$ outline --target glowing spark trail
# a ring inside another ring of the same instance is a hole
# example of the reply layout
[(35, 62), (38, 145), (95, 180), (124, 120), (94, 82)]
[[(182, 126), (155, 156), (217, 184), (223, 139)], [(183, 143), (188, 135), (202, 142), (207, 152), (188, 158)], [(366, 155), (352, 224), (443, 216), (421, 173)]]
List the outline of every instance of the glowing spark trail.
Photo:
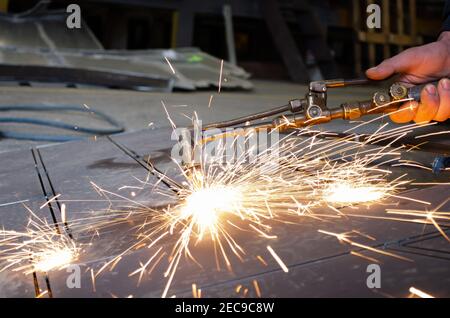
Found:
[(435, 297), (418, 289), (414, 287), (410, 287), (409, 292), (412, 294), (417, 296), (421, 298), (433, 298)]
[[(147, 250), (146, 261), (139, 261), (139, 267), (130, 273), (129, 277), (137, 276), (139, 286), (145, 274), (150, 275), (158, 265), (162, 267), (165, 282), (161, 297), (166, 297), (182, 261), (187, 260), (202, 266), (196, 258), (196, 247), (201, 244), (211, 249), (210, 254), (219, 272), (224, 267), (231, 271), (236, 260), (243, 262), (245, 257), (256, 259), (265, 267), (269, 264), (259, 255), (248, 255), (262, 253), (246, 246), (250, 238), (263, 238), (268, 251), (283, 271), (288, 274), (289, 269), (267, 241), (279, 238), (275, 225), (299, 224), (302, 219), (330, 222), (355, 217), (371, 219), (411, 222), (432, 225), (450, 242), (445, 227), (450, 219), (450, 212), (438, 211), (448, 200), (431, 211), (388, 209), (386, 217), (344, 212), (339, 209), (347, 205), (354, 211), (361, 205), (378, 203), (387, 198), (405, 200), (430, 206), (429, 202), (405, 197), (398, 193), (411, 183), (404, 174), (396, 178), (388, 167), (405, 166), (431, 170), (417, 162), (402, 159), (401, 155), (406, 146), (393, 146), (419, 126), (414, 124), (388, 129), (388, 124), (383, 124), (371, 135), (360, 135), (354, 132), (357, 128), (390, 116), (386, 114), (349, 128), (344, 137), (309, 127), (297, 129), (279, 139), (277, 131), (250, 128), (206, 134), (189, 147), (195, 160), (184, 162), (174, 160), (178, 174), (174, 179), (156, 169), (149, 159), (146, 166), (159, 179), (154, 185), (145, 180), (140, 187), (124, 186), (118, 190), (132, 189), (131, 198), (106, 190), (91, 182), (94, 189), (111, 207), (100, 213), (78, 220), (71, 220), (70, 229), (72, 233), (101, 237), (102, 231), (111, 229), (120, 224), (128, 224), (127, 242), (105, 257), (106, 261), (96, 272), (90, 267), (92, 287), (96, 291), (96, 278), (107, 269), (112, 270), (126, 255), (140, 249)], [(66, 207), (63, 203), (61, 209), (62, 224), (49, 224), (32, 213), (26, 230), (22, 232), (7, 230), (0, 231), (0, 272), (9, 269), (27, 274), (37, 271), (46, 272), (64, 268), (80, 259), (81, 248), (68, 235), (57, 233), (54, 226), (68, 229)], [(375, 242), (375, 238), (353, 229), (343, 233), (336, 233), (319, 229), (318, 232), (335, 237), (338, 241), (359, 249), (407, 261), (412, 261), (405, 257), (351, 240), (355, 235)], [(137, 194), (150, 188), (149, 192), (164, 195), (170, 203), (154, 208), (137, 200)], [(193, 298), (201, 298), (202, 292), (195, 283), (191, 285)], [(162, 100), (162, 106), (172, 129), (177, 128)], [(239, 284), (234, 291), (245, 297), (250, 290)], [(221, 60), (218, 87), (219, 94), (222, 86), (224, 60)], [(378, 261), (357, 251), (349, 251), (353, 255), (374, 262)], [(261, 297), (261, 290), (257, 280), (252, 280), (256, 296)], [(428, 295), (411, 286), (410, 292), (421, 296)], [(175, 70), (167, 57), (163, 57), (174, 75)], [(58, 198), (59, 194), (42, 205), (41, 209)], [(214, 95), (210, 95), (208, 106), (210, 109)], [(447, 132), (417, 136), (422, 138)], [(257, 144), (262, 139), (268, 143)], [(163, 181), (171, 179), (169, 185)], [(214, 152), (206, 151), (212, 147)]]
[(350, 254), (367, 260), (373, 263), (378, 263), (380, 262), (376, 259), (362, 254), (354, 251), (351, 251)]
[(54, 201), (62, 195), (60, 194), (59, 194), (46, 201), (42, 206), (41, 204), (40, 209), (42, 209), (49, 204)]
[(176, 74), (175, 70), (170, 62), (166, 56), (164, 56), (165, 59), (170, 68), (170, 69), (174, 75)]
[(259, 255), (255, 257), (260, 261), (262, 265), (267, 266), (268, 266), (268, 265), (264, 259)]
[(220, 70), (218, 84), (218, 93), (222, 92), (221, 91), (222, 80), (223, 72), (223, 67), (224, 61), (222, 58), (220, 65)]
[(61, 219), (63, 224), (66, 224), (66, 206), (65, 204), (61, 204)]
[(208, 108), (211, 108), (212, 102), (214, 95), (211, 94), (209, 100), (208, 104)]
[(80, 248), (66, 235), (57, 233), (53, 224), (48, 224), (46, 221), (39, 218), (30, 211), (31, 215), (28, 226), (24, 232), (13, 231), (4, 229), (0, 231), (0, 272), (10, 268), (14, 271), (19, 271), (25, 274), (30, 274), (34, 272), (47, 272), (58, 269), (63, 269), (78, 259)]
[(253, 284), (256, 294), (258, 298), (261, 298), (261, 293), (259, 285), (257, 280), (253, 280), (253, 282), (252, 280)]
[(412, 262), (412, 260), (408, 258), (392, 253), (382, 250), (366, 245), (352, 241), (349, 237), (350, 237), (349, 233), (335, 233), (327, 231), (322, 230), (318, 230), (318, 232), (328, 235), (335, 236), (340, 242), (344, 242), (357, 247), (371, 251), (377, 253), (384, 255), (393, 257), (402, 260)]
[[(94, 186), (102, 196), (112, 195), (131, 203), (131, 208), (110, 211), (111, 221), (102, 220), (92, 228), (99, 229), (123, 222), (134, 222), (137, 236), (135, 242), (105, 264), (96, 275), (108, 267), (116, 264), (127, 253), (145, 246), (154, 253), (139, 268), (129, 275), (139, 274), (139, 284), (145, 271), (158, 265), (165, 255), (169, 262), (163, 276), (168, 280), (161, 296), (166, 297), (183, 256), (195, 262), (194, 247), (201, 241), (206, 240), (212, 244), (217, 270), (224, 264), (230, 271), (234, 256), (242, 262), (246, 252), (242, 243), (237, 241), (235, 233), (239, 231), (270, 240), (278, 236), (271, 233), (273, 223), (288, 223), (299, 217), (321, 220), (341, 218), (342, 214), (336, 207), (361, 203), (374, 203), (388, 197), (400, 197), (395, 194), (408, 182), (402, 176), (387, 182), (390, 171), (379, 167), (398, 160), (401, 147), (379, 146), (365, 148), (361, 146), (376, 144), (379, 140), (391, 139), (392, 143), (404, 136), (412, 127), (379, 131), (361, 142), (353, 135), (341, 138), (333, 138), (332, 134), (305, 128), (287, 135), (266, 149), (257, 151), (254, 145), (236, 153), (230, 161), (226, 149), (239, 150), (255, 137), (255, 131), (251, 129), (234, 132), (221, 138), (211, 138), (194, 145), (193, 153), (198, 149), (203, 150), (214, 142), (217, 150), (213, 156), (202, 150), (199, 163), (182, 166), (176, 162), (184, 181), (173, 188), (178, 195), (173, 198), (173, 192), (165, 192), (156, 186), (152, 189), (174, 199), (174, 203), (161, 210), (152, 209), (143, 204)], [(346, 236), (339, 236), (341, 240), (351, 245), (402, 259), (406, 258), (351, 241)], [(284, 271), (288, 273), (288, 269), (271, 247), (267, 246), (268, 251)], [(332, 213), (316, 212), (318, 207), (329, 207)], [(161, 251), (161, 244), (169, 244), (170, 248), (165, 248), (166, 253)], [(231, 145), (225, 143), (231, 139)]]
[(281, 259), (275, 252), (272, 248), (271, 246), (267, 246), (268, 251), (270, 252), (272, 256), (277, 262), (285, 273), (287, 273), (290, 271)]
[(37, 295), (36, 298), (41, 298), (46, 295), (47, 295), (49, 291), (47, 290), (46, 290), (42, 292)]
[(391, 214), (409, 217), (413, 217), (412, 219), (404, 218), (399, 218), (399, 221), (418, 223), (429, 224), (433, 225), (446, 240), (450, 243), (450, 239), (447, 234), (436, 220), (441, 221), (450, 221), (450, 212), (439, 212), (437, 211), (450, 201), (450, 198), (448, 198), (445, 200), (432, 210), (431, 211), (425, 210), (426, 211), (414, 210), (388, 209), (386, 210), (387, 214)]
[(450, 130), (446, 130), (448, 131), (442, 131), (430, 133), (418, 136), (415, 136), (416, 139), (428, 137), (433, 136), (444, 134), (450, 134)]
[[(282, 137), (263, 149), (251, 143), (260, 131), (252, 129), (242, 129), (203, 139), (193, 145), (192, 153), (199, 151), (200, 155), (195, 162), (176, 163), (181, 181), (172, 183), (169, 190), (158, 185), (165, 176), (158, 172), (159, 181), (151, 186), (151, 191), (165, 195), (171, 203), (159, 208), (152, 208), (141, 202), (103, 189), (93, 183), (95, 190), (111, 204), (115, 202), (127, 203), (122, 208), (110, 208), (105, 214), (87, 220), (84, 230), (88, 229), (97, 235), (104, 229), (123, 223), (132, 224), (133, 240), (116, 255), (112, 255), (106, 263), (94, 274), (95, 278), (106, 269), (114, 267), (127, 254), (145, 247), (149, 252), (148, 258), (128, 276), (139, 275), (138, 285), (145, 274), (150, 275), (156, 266), (164, 266), (165, 285), (161, 295), (166, 298), (182, 259), (188, 259), (201, 266), (195, 257), (196, 247), (200, 242), (209, 245), (218, 270), (224, 266), (230, 271), (235, 260), (243, 261), (253, 251), (246, 248), (246, 240), (235, 234), (239, 232), (247, 237), (260, 237), (271, 241), (279, 236), (273, 232), (273, 224), (297, 224), (300, 217), (323, 221), (352, 217), (365, 217), (365, 215), (342, 213), (339, 208), (350, 205), (355, 210), (358, 204), (371, 204), (389, 198), (410, 200), (419, 203), (428, 204), (428, 202), (407, 198), (398, 194), (409, 182), (404, 175), (392, 179), (390, 169), (383, 168), (399, 161), (403, 146), (393, 147), (394, 144), (415, 128), (410, 125), (388, 130), (384, 123), (375, 133), (364, 139), (356, 134), (341, 137), (311, 128), (302, 128)], [(355, 230), (344, 233), (335, 233), (319, 230), (323, 234), (335, 236), (339, 241), (359, 248), (403, 260), (407, 258), (350, 240), (352, 235), (359, 235), (371, 240), (375, 239)], [(288, 273), (288, 268), (270, 245), (266, 245), (269, 252), (284, 272)], [(435, 212), (423, 222), (432, 223), (445, 215)], [(161, 101), (172, 127), (176, 127), (165, 106)], [(371, 260), (375, 260), (353, 250), (353, 255)], [(263, 265), (268, 265), (261, 256), (252, 255)], [(214, 154), (204, 150), (212, 145), (216, 146)], [(84, 227), (71, 224), (71, 229), (82, 231)], [(200, 290), (192, 286), (193, 296), (199, 296)], [(140, 190), (145, 190), (149, 182), (145, 180)], [(376, 144), (382, 141), (388, 141), (383, 147)], [(275, 131), (267, 131), (266, 140)], [(232, 156), (227, 152), (232, 149)], [(249, 293), (247, 288), (243, 294)]]
[(383, 188), (378, 188), (375, 186), (359, 186), (352, 184), (340, 183), (338, 184), (332, 184), (326, 191), (325, 197), (329, 202), (336, 203), (353, 203), (370, 202), (379, 200), (383, 198), (386, 194)]
[(22, 200), (11, 202), (0, 204), (0, 207), (4, 207), (6, 206), (18, 204), (27, 202), (30, 200), (28, 199), (24, 199), (26, 200)]

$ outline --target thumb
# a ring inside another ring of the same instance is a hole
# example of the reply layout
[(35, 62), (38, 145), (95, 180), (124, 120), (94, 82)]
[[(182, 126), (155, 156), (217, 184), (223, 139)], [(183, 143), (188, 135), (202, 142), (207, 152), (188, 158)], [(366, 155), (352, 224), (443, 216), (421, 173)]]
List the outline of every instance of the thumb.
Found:
[(410, 69), (412, 63), (414, 63), (414, 57), (413, 59), (414, 52), (410, 50), (407, 50), (391, 58), (385, 60), (377, 66), (369, 69), (366, 72), (367, 77), (374, 80), (382, 80), (387, 78), (396, 73), (403, 73)]

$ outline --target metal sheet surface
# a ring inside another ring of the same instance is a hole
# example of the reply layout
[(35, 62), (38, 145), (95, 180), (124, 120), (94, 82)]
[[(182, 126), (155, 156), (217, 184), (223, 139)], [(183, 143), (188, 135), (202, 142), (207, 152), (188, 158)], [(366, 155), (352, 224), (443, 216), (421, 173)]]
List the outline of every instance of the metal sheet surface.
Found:
[[(272, 224), (272, 234), (277, 235), (276, 239), (268, 240), (250, 233), (237, 233), (235, 238), (247, 252), (242, 262), (230, 254), (232, 272), (223, 265), (217, 268), (211, 243), (206, 240), (198, 244), (192, 253), (201, 266), (183, 258), (169, 290), (168, 296), (190, 296), (191, 284), (196, 283), (203, 291), (203, 296), (238, 297), (243, 295), (234, 291), (239, 284), (248, 289), (248, 296), (256, 296), (252, 280), (257, 280), (264, 297), (313, 297), (326, 296), (349, 297), (407, 296), (409, 287), (415, 286), (438, 296), (448, 296), (450, 292), (448, 281), (448, 251), (434, 226), (389, 220), (373, 219), (369, 217), (386, 217), (386, 207), (409, 209), (424, 208), (421, 204), (412, 201), (391, 199), (369, 207), (359, 206), (357, 210), (350, 207), (344, 208), (340, 211), (353, 217), (336, 219), (331, 222), (304, 217), (298, 219), (292, 224)], [(87, 214), (108, 208), (112, 202), (98, 201), (99, 195), (91, 186), (91, 181), (102, 187), (151, 206), (157, 207), (169, 202), (168, 198), (149, 191), (142, 191), (133, 196), (130, 189), (122, 186), (139, 184), (138, 180), (149, 178), (145, 163), (149, 159), (160, 169), (170, 166), (169, 154), (174, 141), (170, 140), (170, 129), (144, 131), (97, 139), (38, 148), (35, 152), (37, 156), (37, 172), (30, 152), (2, 154), (2, 162), (9, 162), (1, 174), (9, 181), (14, 173), (19, 173), (12, 184), (0, 184), (3, 188), (2, 202), (36, 197), (41, 204), (40, 191), (51, 194), (61, 194), (53, 208), (59, 221), (59, 204), (67, 203), (68, 219), (73, 220)], [(66, 283), (68, 273), (64, 270), (49, 273), (50, 286), (54, 297), (125, 297), (131, 295), (135, 297), (160, 297), (168, 280), (163, 274), (167, 268), (167, 258), (163, 259), (153, 270), (151, 275), (144, 275), (138, 286), (138, 275), (129, 275), (152, 256), (155, 250), (144, 248), (129, 253), (111, 270), (106, 270), (92, 282), (90, 269), (99, 269), (113, 252), (121, 251), (134, 241), (130, 231), (135, 224), (122, 224), (100, 236), (79, 260), (82, 275), (81, 288), (68, 288)], [(397, 259), (341, 243), (334, 237), (319, 233), (318, 229), (339, 233), (355, 230), (375, 238), (359, 237), (354, 241), (409, 258), (412, 262)], [(382, 288), (378, 290), (368, 289), (365, 283), (367, 276), (367, 259), (348, 254), (351, 250), (376, 259), (382, 268)], [(403, 196), (430, 201), (435, 206), (446, 199), (450, 190), (450, 186), (439, 186), (406, 192)], [(289, 273), (284, 273), (267, 250), (269, 243), (289, 268)], [(9, 226), (25, 225), (26, 217), (1, 219)], [(174, 243), (169, 239), (157, 246), (167, 249)], [(32, 296), (17, 287), (14, 293), (24, 296)], [(149, 184), (158, 182), (156, 178), (150, 175)], [(260, 255), (268, 265), (263, 265), (256, 257)], [(37, 175), (44, 179), (40, 190)], [(85, 242), (87, 237), (79, 236), (74, 239)]]

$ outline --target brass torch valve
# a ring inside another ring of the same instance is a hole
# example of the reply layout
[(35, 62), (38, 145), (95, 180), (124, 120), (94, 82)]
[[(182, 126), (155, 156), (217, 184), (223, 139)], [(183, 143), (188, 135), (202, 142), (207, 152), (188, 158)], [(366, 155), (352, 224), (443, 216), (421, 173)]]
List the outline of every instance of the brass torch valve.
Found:
[[(426, 84), (408, 87), (405, 83), (397, 82), (391, 85), (387, 91), (379, 91), (375, 92), (370, 100), (343, 103), (336, 108), (328, 108), (327, 103), (327, 94), (328, 88), (342, 87), (365, 84), (370, 80), (362, 79), (356, 80), (331, 80), (312, 82), (310, 83), (308, 92), (303, 99), (294, 99), (289, 102), (290, 110), (294, 114), (278, 117), (272, 122), (272, 126), (282, 131), (295, 128), (325, 123), (329, 122), (334, 119), (355, 120), (365, 115), (385, 113), (391, 112), (397, 110), (401, 103), (414, 100), (420, 102), (420, 92)], [(436, 81), (432, 83), (436, 85)]]

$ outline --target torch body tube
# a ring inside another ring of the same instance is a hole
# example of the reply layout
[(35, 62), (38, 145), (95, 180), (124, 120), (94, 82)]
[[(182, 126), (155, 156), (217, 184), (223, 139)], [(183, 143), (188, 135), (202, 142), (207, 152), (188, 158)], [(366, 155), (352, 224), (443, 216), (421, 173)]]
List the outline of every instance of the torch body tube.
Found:
[(398, 82), (391, 85), (389, 90), (389, 94), (385, 92), (376, 92), (371, 100), (345, 103), (341, 104), (339, 108), (329, 109), (327, 106), (327, 88), (341, 87), (366, 84), (371, 82), (367, 79), (356, 79), (352, 80), (336, 79), (332, 80), (319, 81), (310, 83), (309, 92), (304, 99), (295, 99), (290, 101), (289, 104), (282, 107), (231, 121), (209, 125), (215, 127), (221, 127), (225, 125), (240, 123), (244, 120), (252, 120), (263, 117), (266, 117), (285, 110), (289, 110), (295, 114), (281, 116), (270, 123), (262, 125), (264, 127), (268, 126), (283, 131), (295, 128), (327, 123), (335, 119), (354, 120), (366, 115), (388, 113), (396, 111), (402, 103), (413, 100), (419, 102), (421, 92), (427, 84), (438, 85), (437, 81), (409, 87), (406, 83)]
[(415, 101), (420, 102), (420, 98), (421, 92), (424, 88), (426, 85), (431, 84), (435, 86), (439, 85), (438, 84), (438, 81), (433, 81), (435, 82), (432, 82), (425, 84), (413, 86), (409, 88), (408, 89), (408, 93), (407, 98), (413, 98)]
[(335, 109), (332, 109), (326, 112), (322, 113), (322, 116), (315, 118), (308, 118), (304, 115), (299, 114), (288, 116), (283, 116), (282, 118), (278, 118), (273, 122), (273, 126), (282, 131), (294, 128), (323, 124), (335, 119), (354, 120), (359, 118), (365, 115), (385, 113), (397, 110), (398, 109), (398, 105), (376, 106), (371, 99), (366, 101), (353, 102), (341, 104), (341, 106)]
[(365, 101), (355, 102), (341, 104), (343, 114), (342, 118), (347, 120), (351, 120), (359, 118), (365, 115), (378, 114), (391, 112), (397, 110), (399, 106), (398, 104), (393, 104), (389, 103), (385, 106), (378, 106), (370, 100)]
[(439, 85), (438, 84), (438, 81), (433, 81), (435, 82), (431, 82), (419, 85), (408, 87), (407, 84), (399, 82), (392, 84), (390, 88), (390, 94), (394, 100), (408, 99), (412, 99), (418, 102), (420, 102), (420, 98), (421, 92), (424, 88), (426, 85), (431, 84), (435, 86)]

